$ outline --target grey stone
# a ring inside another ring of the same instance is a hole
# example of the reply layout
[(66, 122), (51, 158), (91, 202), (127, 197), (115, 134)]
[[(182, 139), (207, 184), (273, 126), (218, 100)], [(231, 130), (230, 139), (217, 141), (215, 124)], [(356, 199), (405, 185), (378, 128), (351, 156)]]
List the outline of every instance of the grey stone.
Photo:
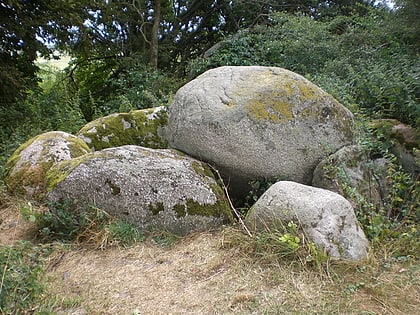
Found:
[(252, 231), (270, 231), (280, 229), (282, 225), (292, 221), (301, 227), (309, 239), (322, 248), (332, 257), (354, 260), (362, 260), (368, 256), (368, 242), (364, 233), (358, 223), (351, 204), (342, 196), (330, 191), (287, 181), (280, 181), (269, 188), (248, 212), (245, 222)]
[(397, 120), (393, 119), (379, 119), (370, 122), (369, 125), (377, 136), (384, 137), (390, 145), (389, 150), (391, 153), (395, 155), (405, 171), (412, 174), (413, 178), (417, 178), (420, 173), (420, 129), (403, 124)]
[(344, 146), (352, 142), (353, 115), (330, 95), (298, 74), (277, 67), (222, 67), (210, 70), (201, 75), (178, 90), (169, 111), (167, 136), (170, 147), (183, 151), (192, 156), (215, 165), (220, 171), (231, 189), (240, 194), (251, 179), (276, 177), (307, 184), (311, 182), (313, 171), (320, 160)]
[(97, 119), (87, 124), (79, 131), (77, 135), (86, 142), (93, 151), (96, 151), (108, 148), (126, 145), (139, 145), (145, 147), (160, 149), (161, 148), (167, 148), (167, 143), (163, 136), (164, 128), (167, 123), (167, 115), (166, 108), (162, 106), (160, 107), (131, 111), (127, 113), (116, 113), (103, 117)]
[(58, 164), (48, 172), (48, 181), (50, 193), (46, 196), (50, 202), (56, 202), (70, 200), (79, 207), (85, 207), (91, 204), (117, 217), (128, 221), (142, 228), (156, 227), (166, 229), (177, 234), (185, 234), (195, 231), (209, 230), (231, 221), (230, 208), (222, 189), (218, 185), (210, 169), (206, 164), (172, 150), (166, 149), (150, 149), (132, 145), (128, 145), (94, 152), (73, 160)]
[(345, 147), (321, 161), (314, 171), (312, 186), (321, 188), (336, 192), (350, 200), (355, 205), (362, 203), (366, 207), (372, 207), (373, 212), (383, 208), (385, 199), (388, 194), (389, 190), (386, 178), (387, 174), (387, 163), (383, 158), (379, 159), (371, 160), (368, 152), (362, 146), (356, 145)]
[(36, 199), (40, 199), (45, 192), (45, 174), (52, 166), (62, 161), (69, 160), (80, 156), (90, 152), (90, 148), (82, 140), (75, 136), (61, 131), (51, 131), (37, 136), (29, 140), (20, 146), (12, 155), (6, 164), (6, 167), (9, 171), (6, 180), (9, 189), (16, 193), (24, 194), (25, 196)]

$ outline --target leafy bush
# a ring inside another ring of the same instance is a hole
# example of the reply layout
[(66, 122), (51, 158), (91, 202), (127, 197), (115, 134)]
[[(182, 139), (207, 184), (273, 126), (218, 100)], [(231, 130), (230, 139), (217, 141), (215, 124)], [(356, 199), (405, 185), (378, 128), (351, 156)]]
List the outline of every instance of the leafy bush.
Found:
[(68, 71), (67, 75), (69, 80), (67, 84), (79, 98), (79, 107), (86, 121), (90, 121), (99, 117), (118, 112), (126, 112), (132, 110), (148, 108), (165, 105), (167, 105), (171, 97), (180, 86), (182, 82), (174, 78), (171, 74), (162, 72), (158, 70), (153, 70), (134, 58), (116, 58), (114, 59), (100, 59), (76, 61)]
[[(359, 141), (365, 149), (367, 154), (372, 157), (385, 159), (385, 174), (372, 173), (373, 177), (384, 181), (381, 185), (386, 193), (382, 198), (383, 207), (379, 208), (374, 203), (366, 194), (362, 195), (352, 184), (347, 174), (338, 166), (331, 166), (331, 170), (337, 179), (345, 197), (353, 202), (357, 217), (366, 235), (374, 247), (380, 249), (385, 248), (389, 249), (389, 254), (397, 257), (402, 256), (419, 257), (420, 249), (419, 227), (420, 221), (420, 180), (412, 174), (405, 172), (395, 155), (391, 153), (392, 141), (378, 130), (374, 133), (366, 129), (366, 134)], [(366, 169), (372, 161), (367, 161)]]
[(191, 78), (211, 68), (228, 65), (257, 65), (282, 67), (303, 75), (330, 93), (345, 105), (354, 111), (361, 111), (373, 117), (394, 118), (414, 126), (420, 123), (420, 109), (419, 105), (420, 93), (420, 62), (416, 48), (406, 43), (397, 31), (397, 22), (392, 12), (380, 9), (371, 9), (370, 13), (362, 16), (336, 17), (329, 20), (318, 21), (305, 16), (296, 16), (280, 13), (272, 14), (270, 26), (259, 26), (244, 30), (220, 43), (209, 56), (191, 61), (190, 66)]
[(42, 133), (53, 130), (58, 130), (72, 133), (76, 133), (86, 122), (83, 117), (79, 108), (79, 100), (78, 95), (73, 95), (64, 83), (64, 77), (63, 73), (58, 71), (54, 68), (45, 66), (40, 68), (39, 75), (42, 80), (37, 89), (31, 90), (27, 92), (26, 100), (22, 102), (20, 112), (15, 112), (16, 107), (12, 107), (6, 111), (0, 111), (0, 122), (5, 121), (0, 131), (0, 150), (2, 153), (0, 156), (0, 181), (4, 175), (4, 171), (3, 167), (10, 156), (20, 145), (29, 139)]

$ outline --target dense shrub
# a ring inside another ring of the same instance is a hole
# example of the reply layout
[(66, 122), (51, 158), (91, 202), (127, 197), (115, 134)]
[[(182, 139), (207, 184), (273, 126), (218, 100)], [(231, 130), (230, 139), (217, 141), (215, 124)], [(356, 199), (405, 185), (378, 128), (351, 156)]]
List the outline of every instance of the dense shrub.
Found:
[(272, 15), (272, 24), (268, 26), (257, 26), (251, 29), (244, 30), (221, 43), (208, 56), (192, 61), (190, 65), (191, 78), (210, 68), (225, 65), (260, 65), (284, 67), (305, 76), (332, 94), (340, 101), (354, 111), (361, 111), (373, 117), (395, 118), (411, 125), (420, 125), (420, 108), (419, 104), (420, 92), (420, 62), (416, 48), (404, 42), (403, 37), (398, 37), (395, 18), (390, 11), (375, 9), (369, 15), (349, 17), (339, 16), (327, 21), (317, 21), (308, 17), (277, 14)]
[(165, 73), (158, 70), (154, 70), (135, 59), (129, 58), (120, 58), (122, 59), (102, 60), (87, 60), (80, 64), (76, 62), (69, 69), (67, 73), (68, 77), (68, 85), (80, 99), (78, 100), (80, 109), (86, 121), (90, 121), (99, 117), (118, 112), (126, 112), (132, 110), (154, 107), (163, 105), (167, 105), (171, 97), (180, 86), (181, 82), (179, 79), (175, 79), (171, 74)]

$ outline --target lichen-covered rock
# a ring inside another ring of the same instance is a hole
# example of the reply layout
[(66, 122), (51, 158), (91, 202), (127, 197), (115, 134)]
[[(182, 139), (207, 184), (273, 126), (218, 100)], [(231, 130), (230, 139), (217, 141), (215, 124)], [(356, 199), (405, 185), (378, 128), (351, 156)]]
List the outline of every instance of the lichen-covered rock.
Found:
[(285, 224), (292, 221), (302, 228), (307, 236), (316, 244), (322, 248), (332, 257), (353, 260), (361, 260), (367, 257), (368, 251), (368, 242), (356, 219), (352, 206), (345, 198), (340, 195), (330, 191), (287, 181), (280, 181), (269, 188), (260, 198), (248, 213), (245, 222), (252, 231), (267, 231), (279, 229)]
[(241, 189), (252, 179), (277, 177), (304, 183), (311, 183), (313, 170), (320, 160), (344, 146), (352, 142), (353, 115), (330, 95), (298, 74), (277, 67), (244, 67), (223, 67), (210, 70), (201, 75), (178, 90), (169, 109), (167, 134), (170, 147), (174, 148), (215, 165), (226, 179), (230, 187), (239, 194), (244, 193)]
[(187, 156), (182, 155), (175, 150), (163, 149), (151, 149), (132, 145), (128, 145), (94, 152), (85, 156), (58, 164), (48, 172), (49, 186), (48, 200), (54, 202), (69, 200), (79, 207), (93, 205), (121, 219), (129, 221), (142, 228), (154, 227), (163, 228), (177, 234), (184, 234), (194, 231), (205, 230), (219, 226), (231, 220), (231, 215), (227, 200), (222, 190), (218, 185), (208, 165)]
[(384, 200), (388, 196), (389, 188), (386, 178), (387, 174), (387, 163), (383, 158), (371, 160), (367, 151), (358, 145), (354, 145), (345, 147), (321, 161), (315, 169), (312, 184), (314, 186), (336, 192), (353, 202), (354, 204), (363, 203), (365, 207), (372, 207), (373, 211), (383, 208)]
[(138, 145), (151, 148), (167, 148), (167, 143), (162, 134), (164, 126), (167, 124), (167, 113), (165, 107), (159, 107), (132, 111), (127, 113), (118, 113), (99, 118), (87, 124), (79, 131), (77, 135), (86, 142), (93, 151), (96, 151), (108, 148), (126, 145)]
[(73, 135), (59, 131), (52, 131), (37, 136), (29, 140), (23, 144), (15, 151), (6, 164), (8, 171), (6, 182), (11, 191), (37, 199), (42, 197), (45, 192), (45, 174), (52, 166), (59, 162), (75, 158), (90, 152), (89, 147), (79, 138)]

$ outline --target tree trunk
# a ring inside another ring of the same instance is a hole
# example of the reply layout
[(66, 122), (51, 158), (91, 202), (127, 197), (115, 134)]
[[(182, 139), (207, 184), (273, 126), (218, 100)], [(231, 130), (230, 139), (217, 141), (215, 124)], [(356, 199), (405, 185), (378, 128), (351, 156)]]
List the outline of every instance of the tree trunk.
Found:
[(151, 65), (153, 69), (157, 69), (158, 61), (158, 35), (159, 27), (161, 16), (161, 0), (154, 0), (154, 14), (152, 30), (151, 34), (151, 38), (150, 45), (151, 43), (150, 61), (150, 65)]

